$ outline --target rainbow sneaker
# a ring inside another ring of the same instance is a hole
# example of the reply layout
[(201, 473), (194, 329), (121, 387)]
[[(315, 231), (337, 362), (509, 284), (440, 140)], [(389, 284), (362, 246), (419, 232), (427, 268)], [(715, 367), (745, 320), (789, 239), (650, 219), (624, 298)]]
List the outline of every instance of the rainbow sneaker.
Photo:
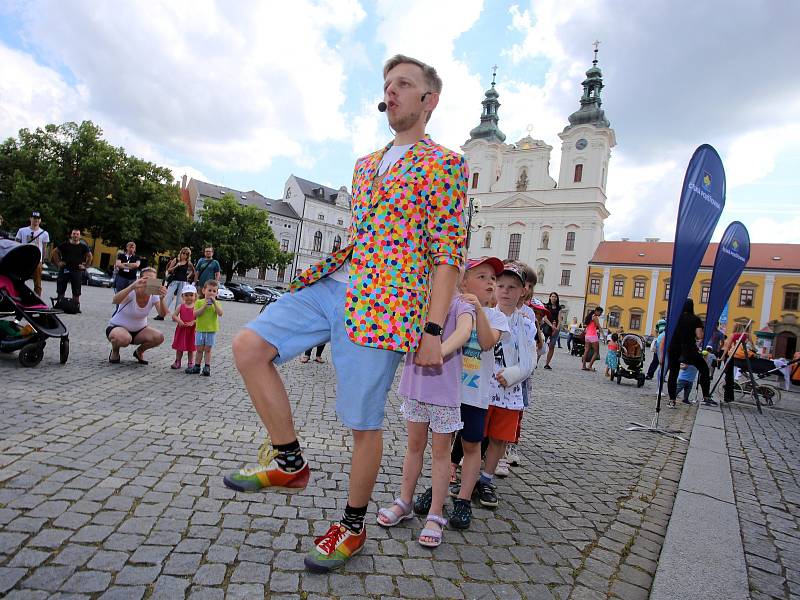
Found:
[(245, 492), (253, 492), (273, 488), (284, 488), (297, 491), (304, 489), (308, 484), (310, 477), (310, 469), (307, 461), (300, 470), (291, 473), (281, 470), (274, 458), (277, 452), (273, 450), (266, 454), (259, 450), (259, 464), (255, 466), (245, 467), (224, 476), (223, 481), (225, 486), (236, 491)]
[(318, 573), (326, 573), (343, 565), (363, 548), (366, 541), (366, 527), (362, 528), (361, 534), (356, 534), (337, 522), (332, 524), (328, 531), (322, 536), (315, 540), (315, 546), (304, 559), (304, 564), (308, 570)]

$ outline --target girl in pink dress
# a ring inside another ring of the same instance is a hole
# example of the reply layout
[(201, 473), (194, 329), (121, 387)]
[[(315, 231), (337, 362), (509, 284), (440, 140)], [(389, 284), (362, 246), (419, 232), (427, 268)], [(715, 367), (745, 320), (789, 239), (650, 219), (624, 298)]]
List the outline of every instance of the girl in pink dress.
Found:
[(196, 290), (195, 286), (188, 284), (183, 287), (181, 295), (182, 303), (177, 307), (172, 316), (172, 320), (177, 323), (173, 340), (172, 348), (176, 350), (176, 356), (175, 361), (171, 366), (172, 369), (180, 369), (184, 351), (188, 353), (188, 367), (194, 367), (195, 339), (195, 326), (194, 305), (196, 297)]

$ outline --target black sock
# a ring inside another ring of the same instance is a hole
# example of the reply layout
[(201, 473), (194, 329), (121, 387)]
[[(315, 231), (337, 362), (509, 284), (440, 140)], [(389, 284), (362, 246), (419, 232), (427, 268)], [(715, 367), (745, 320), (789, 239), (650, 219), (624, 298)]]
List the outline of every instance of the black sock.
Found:
[(299, 443), (296, 438), (294, 441), (286, 444), (273, 444), (273, 447), (278, 453), (275, 459), (278, 465), (282, 470), (290, 473), (298, 471), (305, 465), (305, 461), (302, 455)]
[(367, 510), (367, 506), (359, 507), (358, 508), (352, 507), (348, 503), (344, 512), (344, 516), (340, 523), (351, 531), (357, 534), (361, 533), (364, 525), (364, 521)]

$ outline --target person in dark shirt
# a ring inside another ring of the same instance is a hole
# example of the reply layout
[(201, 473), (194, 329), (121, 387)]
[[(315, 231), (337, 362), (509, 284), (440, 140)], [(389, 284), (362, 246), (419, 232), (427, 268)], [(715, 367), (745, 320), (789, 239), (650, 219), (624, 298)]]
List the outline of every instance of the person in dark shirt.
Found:
[(685, 303), (668, 348), (668, 378), (667, 383), (670, 402), (670, 407), (676, 407), (677, 389), (677, 383), (681, 362), (696, 367), (699, 374), (704, 404), (714, 406), (718, 404), (710, 396), (710, 381), (708, 364), (700, 353), (697, 346), (698, 340), (702, 340), (704, 335), (704, 328), (702, 320), (694, 314), (694, 307), (693, 300), (689, 298)]
[(141, 258), (136, 255), (136, 243), (131, 241), (126, 244), (126, 248), (124, 252), (119, 252), (115, 263), (116, 275), (114, 285), (116, 293), (132, 284), (137, 278), (137, 270), (141, 265)]
[(72, 298), (76, 304), (80, 306), (81, 287), (83, 272), (87, 266), (91, 264), (92, 258), (92, 253), (89, 247), (81, 238), (81, 229), (75, 228), (71, 231), (69, 240), (58, 245), (54, 250), (51, 257), (59, 268), (57, 283), (57, 300), (63, 299), (68, 283), (71, 284)]

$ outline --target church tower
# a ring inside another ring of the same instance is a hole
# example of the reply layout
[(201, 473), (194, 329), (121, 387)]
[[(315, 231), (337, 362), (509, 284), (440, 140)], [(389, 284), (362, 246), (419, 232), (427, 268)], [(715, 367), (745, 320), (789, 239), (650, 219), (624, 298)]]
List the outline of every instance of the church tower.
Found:
[(603, 87), (602, 73), (598, 65), (597, 55), (599, 42), (595, 42), (593, 66), (586, 72), (586, 79), (582, 82), (583, 90), (579, 109), (569, 116), (569, 124), (559, 135), (562, 141), (562, 153), (558, 187), (562, 189), (589, 188), (599, 188), (605, 198), (609, 161), (611, 150), (616, 144), (615, 134), (602, 108), (601, 91)]
[(470, 131), (470, 138), (462, 147), (467, 162), (470, 175), (470, 180), (468, 188), (469, 193), (491, 192), (494, 184), (500, 176), (502, 153), (506, 136), (499, 128), (499, 95), (495, 88), (496, 68), (495, 66), (490, 88), (485, 92), (485, 98), (482, 102), (483, 107), (479, 125)]

